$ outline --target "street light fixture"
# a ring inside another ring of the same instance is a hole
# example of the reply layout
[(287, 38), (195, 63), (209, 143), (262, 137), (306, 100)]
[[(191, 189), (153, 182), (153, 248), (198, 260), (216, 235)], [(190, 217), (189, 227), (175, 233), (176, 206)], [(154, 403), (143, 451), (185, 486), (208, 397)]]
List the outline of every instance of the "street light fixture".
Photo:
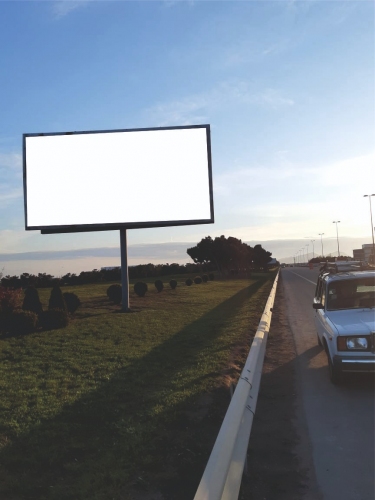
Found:
[(324, 257), (323, 247), (322, 236), (326, 233), (319, 233), (319, 235), (321, 236), (321, 240), (322, 254), (323, 259)]
[(370, 194), (372, 195), (364, 195), (364, 197), (368, 197), (369, 199), (370, 209), (371, 225), (372, 235), (373, 249), (372, 254), (373, 258), (373, 262), (371, 263), (375, 263), (375, 252), (374, 233), (374, 229), (372, 216), (371, 197), (374, 196), (375, 196), (375, 194)]
[(336, 227), (337, 239), (338, 253), (338, 257), (340, 257), (339, 241), (338, 234), (338, 228), (337, 224), (341, 222), (339, 221), (334, 221), (332, 222), (336, 224)]

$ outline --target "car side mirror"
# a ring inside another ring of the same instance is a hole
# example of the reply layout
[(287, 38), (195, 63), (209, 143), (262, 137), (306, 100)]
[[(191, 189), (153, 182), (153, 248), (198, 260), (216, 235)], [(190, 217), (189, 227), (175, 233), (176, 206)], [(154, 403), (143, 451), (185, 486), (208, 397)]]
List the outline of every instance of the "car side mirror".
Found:
[(313, 304), (313, 308), (316, 309), (324, 309), (323, 303), (322, 305), (320, 302), (314, 302)]

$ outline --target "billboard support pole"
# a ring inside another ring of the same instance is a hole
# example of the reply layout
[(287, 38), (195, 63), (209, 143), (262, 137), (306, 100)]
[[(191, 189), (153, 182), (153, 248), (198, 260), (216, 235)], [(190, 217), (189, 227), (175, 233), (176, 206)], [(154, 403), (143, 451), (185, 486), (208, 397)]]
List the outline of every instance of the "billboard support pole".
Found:
[(128, 270), (127, 247), (127, 236), (125, 228), (120, 228), (120, 243), (121, 265), (121, 272), (122, 294), (122, 312), (130, 312), (129, 303), (129, 279)]

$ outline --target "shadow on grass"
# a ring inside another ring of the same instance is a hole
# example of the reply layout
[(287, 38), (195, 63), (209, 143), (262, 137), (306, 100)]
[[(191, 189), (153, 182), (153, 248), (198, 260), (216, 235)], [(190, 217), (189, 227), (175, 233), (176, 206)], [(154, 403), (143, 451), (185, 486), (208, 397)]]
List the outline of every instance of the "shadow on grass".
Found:
[[(178, 381), (181, 372), (192, 371), (202, 362), (201, 351), (209, 350), (241, 308), (269, 278), (264, 277), (239, 292), (184, 328), (162, 344), (158, 345), (142, 358), (131, 361), (129, 365), (121, 369), (106, 383), (102, 383), (96, 390), (84, 395), (72, 405), (67, 405), (55, 418), (31, 424), (27, 434), (12, 438), (12, 443), (0, 452), (0, 497), (8, 500), (39, 499), (135, 499), (129, 492), (143, 487), (147, 489), (160, 488), (164, 496), (157, 498), (185, 500), (193, 497), (227, 407), (229, 397), (226, 389), (220, 388), (221, 370), (213, 371), (214, 362), (209, 359), (206, 366), (191, 375), (187, 385), (181, 387)], [(216, 395), (209, 405), (204, 400), (204, 394), (216, 386)], [(8, 429), (0, 429), (4, 435)], [(228, 350), (232, 347), (228, 339)]]

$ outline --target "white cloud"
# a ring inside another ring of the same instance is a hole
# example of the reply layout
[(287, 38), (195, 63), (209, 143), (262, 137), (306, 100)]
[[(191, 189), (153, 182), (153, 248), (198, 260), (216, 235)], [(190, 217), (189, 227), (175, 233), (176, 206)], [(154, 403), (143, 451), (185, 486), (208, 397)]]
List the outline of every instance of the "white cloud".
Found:
[[(337, 161), (315, 165), (298, 165), (286, 160), (286, 154), (282, 153), (279, 164), (274, 165), (237, 168), (223, 174), (214, 176), (214, 186), (216, 213), (216, 220), (232, 218), (234, 220), (249, 220), (249, 228), (245, 233), (262, 239), (271, 238), (294, 238), (303, 236), (307, 229), (312, 234), (323, 232), (327, 235), (335, 236), (335, 227), (332, 220), (340, 220), (339, 234), (349, 236), (358, 236), (370, 234), (370, 220), (368, 202), (363, 198), (364, 194), (375, 192), (375, 188), (372, 182), (375, 153), (368, 154)], [(243, 231), (241, 227), (238, 231), (239, 235)]]
[(327, 186), (349, 186), (357, 190), (359, 187), (366, 194), (368, 189), (369, 183), (373, 182), (375, 160), (375, 152), (372, 153), (342, 160), (337, 161), (330, 164), (323, 164), (318, 167), (317, 172), (320, 176), (320, 181), (324, 183)]
[(22, 155), (18, 153), (0, 153), (0, 169), (6, 169), (17, 170), (21, 171), (22, 167)]
[(349, 187), (354, 191), (364, 191), (363, 195), (367, 193), (369, 183), (373, 178), (375, 159), (375, 152), (359, 156), (316, 165), (306, 164), (296, 164), (287, 159), (287, 151), (277, 151), (278, 160), (275, 164), (265, 165), (255, 165), (251, 167), (244, 166), (234, 169), (229, 167), (225, 173), (216, 175), (214, 181), (214, 188), (216, 193), (232, 197), (234, 191), (268, 186), (276, 183), (280, 186), (280, 181), (291, 181), (295, 184), (301, 182), (311, 188), (318, 187), (323, 191), (330, 188)]
[(0, 207), (3, 208), (10, 202), (14, 200), (15, 199), (20, 198), (24, 195), (22, 189), (17, 188), (15, 189), (7, 189), (1, 188), (0, 191)]
[(281, 39), (274, 43), (264, 43), (260, 41), (253, 42), (255, 41), (244, 40), (226, 48), (218, 59), (213, 62), (214, 66), (223, 69), (233, 69), (240, 66), (246, 66), (253, 63), (261, 61), (269, 57), (275, 56), (284, 52), (288, 49), (290, 41), (286, 39)]
[(11, 252), (18, 252), (22, 249), (27, 249), (26, 243), (33, 235), (24, 230), (14, 229), (4, 229), (0, 231), (0, 247), (2, 253)]
[(71, 12), (79, 8), (85, 7), (89, 4), (90, 0), (60, 0), (53, 3), (53, 13), (55, 18), (59, 19), (66, 16)]
[(176, 124), (185, 125), (204, 122), (208, 118), (209, 114), (220, 108), (221, 112), (226, 107), (240, 104), (251, 106), (264, 106), (276, 109), (283, 107), (295, 105), (293, 99), (283, 96), (280, 90), (269, 88), (259, 91), (252, 90), (247, 82), (241, 81), (236, 81), (232, 82), (222, 82), (215, 87), (208, 91), (190, 95), (178, 100), (159, 103), (145, 111), (150, 116), (153, 121), (158, 123), (158, 126), (172, 125)]
[(260, 96), (255, 96), (255, 103), (259, 98), (259, 102), (268, 105), (274, 109), (287, 106), (293, 106), (295, 103), (293, 99), (282, 96), (280, 92), (274, 89), (267, 89), (258, 95)]

